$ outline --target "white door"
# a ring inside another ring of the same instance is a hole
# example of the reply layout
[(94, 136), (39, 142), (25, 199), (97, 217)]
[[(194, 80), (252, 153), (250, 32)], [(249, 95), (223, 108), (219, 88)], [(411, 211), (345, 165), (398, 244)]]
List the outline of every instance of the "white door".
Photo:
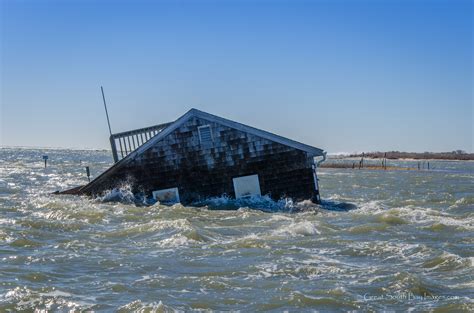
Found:
[(259, 182), (258, 175), (251, 175), (249, 176), (245, 176), (233, 178), (233, 182), (236, 199), (242, 198), (243, 197), (260, 196), (261, 192)]

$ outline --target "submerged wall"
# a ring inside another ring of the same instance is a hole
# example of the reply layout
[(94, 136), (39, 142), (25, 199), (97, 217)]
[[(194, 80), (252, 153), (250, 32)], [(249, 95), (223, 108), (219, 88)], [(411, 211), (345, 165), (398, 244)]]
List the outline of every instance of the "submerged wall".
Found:
[[(131, 183), (135, 192), (143, 192), (150, 196), (153, 190), (177, 187), (179, 191), (181, 202), (185, 203), (193, 201), (203, 197), (226, 195), (234, 196), (233, 178), (243, 176), (255, 174), (259, 175), (260, 187), (262, 195), (268, 194), (275, 199), (288, 196), (298, 200), (316, 198), (315, 182), (312, 169), (313, 157), (306, 152), (210, 121), (201, 118), (193, 117), (176, 130), (112, 174), (105, 180), (88, 188), (88, 193), (100, 193), (106, 190), (117, 186), (125, 181)], [(212, 141), (207, 143), (200, 142), (199, 126), (210, 125)]]

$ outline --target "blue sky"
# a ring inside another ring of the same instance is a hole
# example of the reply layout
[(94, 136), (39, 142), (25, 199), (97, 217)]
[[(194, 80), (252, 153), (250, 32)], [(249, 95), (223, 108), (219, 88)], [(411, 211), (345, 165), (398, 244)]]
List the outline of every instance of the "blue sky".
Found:
[(473, 36), (472, 31), (473, 5), (471, 1), (381, 1), (89, 1), (25, 1), (1, 0), (1, 145), (91, 148), (108, 148), (108, 132), (99, 86), (104, 85), (113, 132), (117, 132), (174, 120), (193, 107), (263, 129), (334, 152), (373, 151), (377, 150), (430, 151), (473, 150)]

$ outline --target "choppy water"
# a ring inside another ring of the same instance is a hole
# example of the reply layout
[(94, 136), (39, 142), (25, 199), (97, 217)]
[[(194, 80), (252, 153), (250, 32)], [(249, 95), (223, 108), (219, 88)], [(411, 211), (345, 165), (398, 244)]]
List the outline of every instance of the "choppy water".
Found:
[[(111, 161), (109, 153), (104, 151), (0, 149), (0, 311), (47, 309), (54, 311), (156, 311), (189, 310), (291, 311), (405, 310), (447, 312), (474, 311), (474, 187), (474, 162), (432, 162), (435, 171), (381, 171), (338, 169), (321, 169), (319, 174), (324, 206), (282, 202), (274, 203), (263, 198), (255, 203), (237, 203), (215, 198), (205, 207), (161, 206), (144, 206), (71, 196), (52, 196), (50, 192), (85, 183), (84, 165), (90, 165), (94, 176), (106, 169)], [(49, 154), (49, 167), (44, 170), (41, 155)], [(289, 212), (304, 209), (299, 214)]]

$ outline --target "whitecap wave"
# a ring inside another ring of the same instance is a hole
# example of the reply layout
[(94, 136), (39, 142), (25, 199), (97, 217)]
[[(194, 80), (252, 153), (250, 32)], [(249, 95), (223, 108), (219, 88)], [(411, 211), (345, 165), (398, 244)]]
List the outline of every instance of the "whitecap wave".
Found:
[(124, 186), (114, 188), (110, 190), (108, 190), (104, 192), (103, 196), (98, 197), (97, 200), (101, 201), (102, 202), (119, 202), (127, 204), (133, 204), (136, 202), (136, 198), (134, 194), (131, 190), (131, 186), (129, 185), (122, 185)]
[(288, 225), (283, 226), (273, 231), (274, 236), (275, 235), (281, 235), (283, 234), (296, 236), (294, 235), (311, 236), (312, 236), (320, 234), (320, 232), (312, 222), (308, 221), (303, 221), (301, 222), (294, 222)]
[(306, 200), (298, 202), (293, 201), (291, 198), (283, 198), (277, 201), (272, 199), (269, 195), (259, 196), (254, 196), (237, 199), (233, 199), (226, 195), (218, 197), (212, 197), (193, 203), (196, 206), (206, 206), (210, 209), (239, 210), (237, 209), (247, 208), (254, 209), (266, 212), (287, 212), (289, 213), (307, 211), (315, 211), (319, 209), (318, 205), (309, 200)]
[(117, 312), (121, 313), (123, 312), (127, 312), (142, 313), (146, 312), (155, 313), (171, 313), (178, 312), (180, 311), (165, 305), (160, 300), (158, 303), (154, 302), (148, 303), (140, 300), (136, 300), (129, 303), (118, 308)]

